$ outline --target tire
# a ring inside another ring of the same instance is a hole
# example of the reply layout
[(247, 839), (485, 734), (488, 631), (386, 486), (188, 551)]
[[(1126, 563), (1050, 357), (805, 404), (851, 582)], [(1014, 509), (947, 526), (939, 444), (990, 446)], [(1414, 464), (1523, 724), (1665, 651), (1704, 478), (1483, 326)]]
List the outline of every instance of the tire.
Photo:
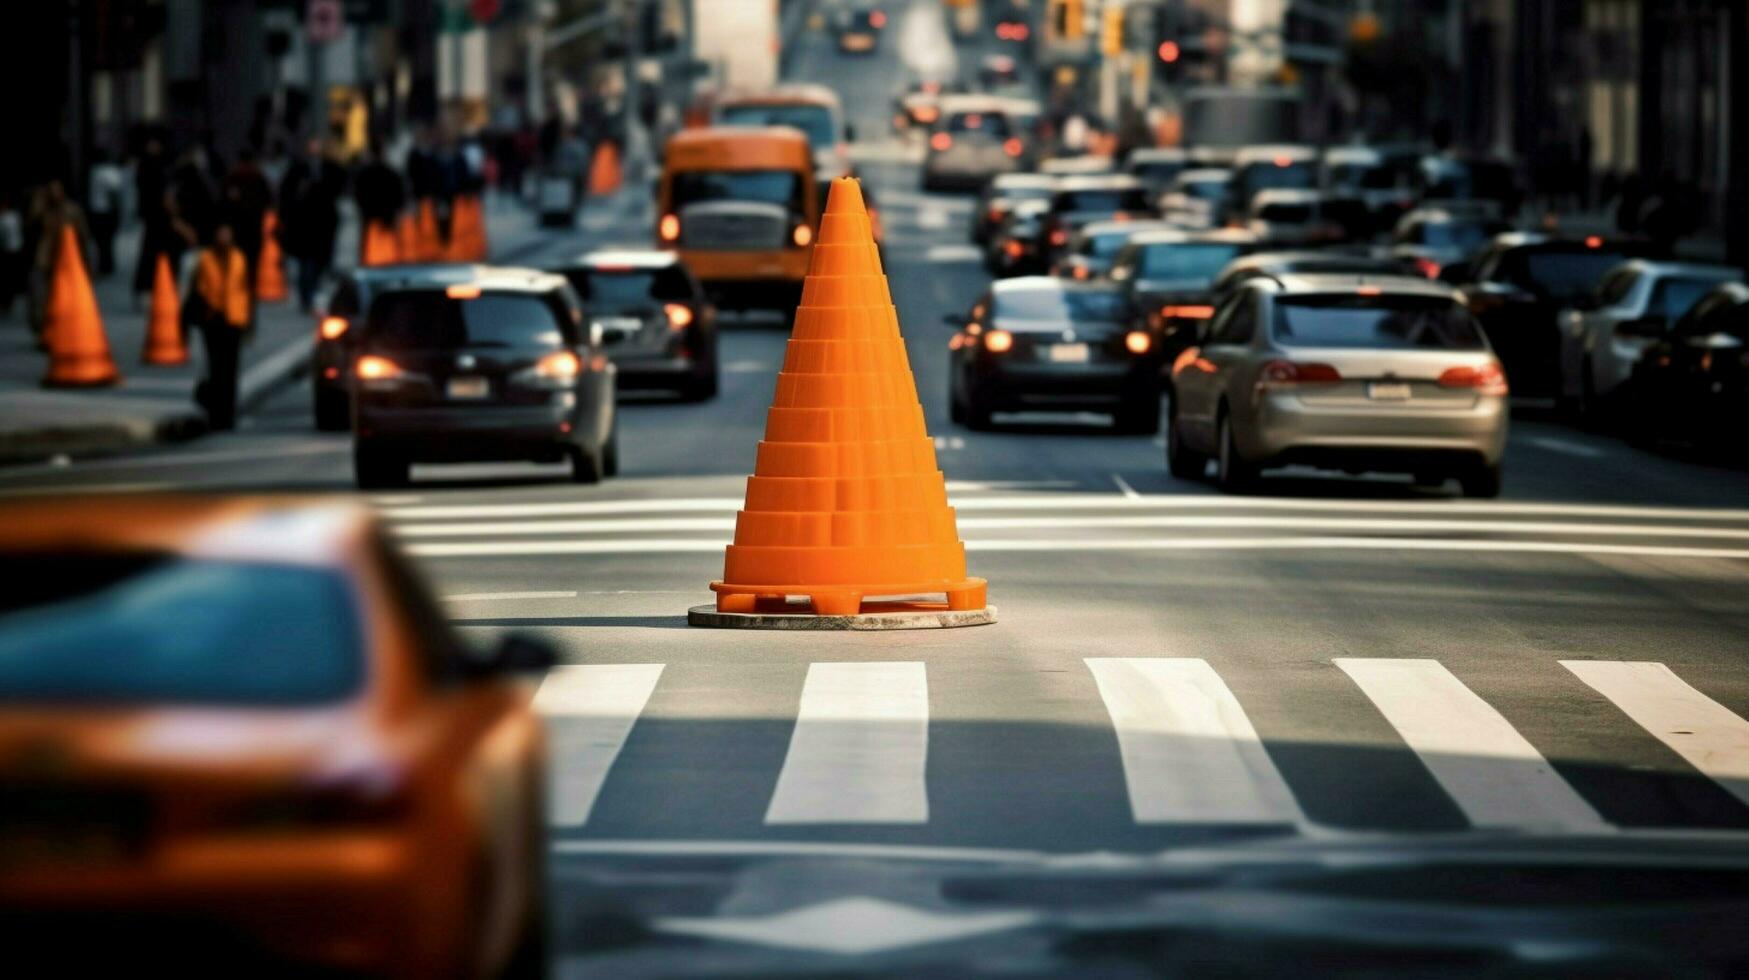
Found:
[(346, 391), (325, 387), (315, 387), (313, 394), (313, 412), (315, 428), (320, 431), (336, 432), (350, 430), (351, 424), (349, 400)]
[(381, 489), (405, 486), (409, 482), (410, 464), (408, 460), (367, 447), (354, 446), (354, 468), (356, 485), (362, 489)]
[(950, 380), (948, 396), (951, 422), (957, 425), (965, 425), (967, 421), (967, 415), (962, 401), (959, 396), (958, 385)]
[(992, 428), (993, 421), (992, 417), (993, 413), (986, 400), (980, 398), (975, 389), (967, 393), (964, 414), (964, 424), (973, 431), (986, 431)]
[(1173, 477), (1186, 480), (1199, 480), (1204, 477), (1209, 459), (1207, 455), (1190, 449), (1183, 444), (1177, 421), (1175, 409), (1168, 416), (1166, 436), (1166, 460), (1168, 471)]
[(1464, 497), (1490, 499), (1498, 497), (1501, 493), (1503, 474), (1501, 464), (1475, 464), (1457, 476)]
[(614, 477), (618, 475), (620, 469), (619, 448), (619, 428), (616, 408), (615, 417), (608, 438), (602, 447), (601, 453), (603, 475), (607, 477)]
[(1252, 488), (1259, 476), (1258, 467), (1243, 458), (1238, 449), (1227, 413), (1223, 411), (1219, 420), (1219, 453), (1217, 457), (1217, 484), (1226, 493), (1243, 493)]
[(572, 479), (579, 484), (595, 484), (600, 482), (604, 474), (604, 458), (603, 447), (598, 447), (592, 450), (580, 446), (571, 448)]
[(708, 400), (715, 397), (719, 391), (719, 377), (714, 363), (708, 375), (688, 380), (679, 390), (680, 397), (684, 400), (694, 402)]
[(1136, 399), (1124, 402), (1114, 416), (1114, 428), (1121, 433), (1139, 435), (1151, 435), (1157, 433), (1160, 427), (1160, 410), (1158, 395), (1150, 398)]

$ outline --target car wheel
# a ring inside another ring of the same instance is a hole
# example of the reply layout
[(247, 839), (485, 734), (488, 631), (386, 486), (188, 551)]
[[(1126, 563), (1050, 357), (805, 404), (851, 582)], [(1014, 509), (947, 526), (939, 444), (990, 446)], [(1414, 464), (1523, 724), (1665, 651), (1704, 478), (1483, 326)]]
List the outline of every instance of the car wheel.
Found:
[(1476, 464), (1459, 475), (1458, 480), (1464, 496), (1478, 498), (1495, 498), (1501, 494), (1503, 474), (1501, 464), (1495, 464)]
[(961, 425), (966, 424), (967, 416), (963, 402), (959, 395), (958, 385), (956, 381), (952, 380), (952, 375), (950, 375), (948, 398), (950, 413), (950, 419), (954, 424)]
[(680, 396), (687, 401), (704, 401), (715, 397), (719, 390), (719, 377), (714, 363), (708, 374), (691, 379), (680, 389)]
[(1224, 492), (1241, 493), (1249, 489), (1258, 477), (1258, 468), (1244, 458), (1237, 447), (1229, 417), (1223, 411), (1219, 423), (1219, 451), (1217, 459), (1217, 483)]
[(314, 391), (314, 425), (318, 431), (347, 431), (350, 427), (350, 408), (346, 391), (325, 387), (316, 387)]
[(614, 419), (609, 436), (601, 449), (603, 474), (607, 477), (613, 477), (618, 475), (620, 467), (619, 452), (619, 427), (616, 409)]
[(585, 484), (596, 484), (603, 478), (604, 463), (603, 446), (592, 450), (581, 446), (571, 447), (572, 476), (575, 482)]
[(363, 446), (355, 446), (354, 455), (355, 481), (360, 489), (380, 489), (404, 486), (409, 482), (410, 464), (408, 460)]
[(1168, 469), (1171, 475), (1180, 479), (1193, 480), (1200, 479), (1205, 475), (1209, 456), (1190, 449), (1184, 445), (1177, 421), (1177, 414), (1175, 410), (1169, 413), (1166, 429), (1166, 460)]
[(964, 415), (964, 424), (969, 428), (975, 431), (982, 431), (989, 430), (993, 424), (993, 413), (986, 400), (980, 397), (977, 391), (974, 389), (967, 393)]

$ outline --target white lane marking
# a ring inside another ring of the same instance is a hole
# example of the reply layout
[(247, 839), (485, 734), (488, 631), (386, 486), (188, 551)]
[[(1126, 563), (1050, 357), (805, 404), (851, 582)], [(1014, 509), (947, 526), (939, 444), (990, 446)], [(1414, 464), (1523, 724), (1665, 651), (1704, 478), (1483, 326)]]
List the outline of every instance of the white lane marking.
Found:
[(930, 262), (952, 263), (981, 261), (983, 255), (976, 246), (968, 245), (933, 245), (928, 247), (925, 253), (925, 259)]
[(71, 469), (90, 470), (145, 468), (164, 466), (202, 465), (213, 462), (302, 455), (343, 454), (351, 451), (350, 442), (325, 441), (297, 443), (286, 445), (195, 453), (144, 454), (112, 457), (99, 457), (59, 462), (53, 460), (35, 464), (21, 464), (0, 470), (0, 480), (31, 473)]
[(550, 749), (550, 820), (554, 825), (576, 827), (586, 823), (603, 783), (663, 672), (663, 664), (564, 665), (550, 669), (536, 693), (533, 706), (546, 717)]
[(773, 365), (765, 361), (753, 360), (735, 360), (724, 363), (721, 368), (724, 373), (737, 374), (767, 373), (774, 370)]
[(915, 215), (915, 224), (919, 229), (936, 230), (947, 228), (949, 223), (948, 216), (945, 210), (939, 207), (925, 207), (918, 210)]
[(1092, 673), (1115, 730), (1135, 822), (1304, 824), (1305, 818), (1237, 699), (1205, 660), (1184, 658), (1088, 658), (1085, 662)]
[(948, 480), (945, 485), (948, 493), (971, 492), (1002, 491), (1020, 489), (1060, 489), (1079, 485), (1079, 481), (1067, 480), (1011, 481)]
[[(1437, 551), (1631, 555), (1678, 558), (1749, 559), (1749, 549), (1719, 549), (1581, 542), (1507, 541), (1480, 539), (1433, 539), (1389, 537), (1306, 536), (1302, 537), (1061, 539), (967, 539), (967, 549), (979, 552), (1301, 550)], [(433, 557), (601, 554), (716, 553), (724, 546), (720, 540), (704, 539), (631, 538), (627, 539), (553, 541), (503, 541), (407, 544), (405, 550), (416, 557)]]
[(368, 498), (373, 506), (381, 507), (404, 506), (420, 503), (424, 499), (421, 495), (373, 495)]
[(1563, 665), (1626, 713), (1629, 717), (1697, 769), (1744, 803), (1749, 804), (1749, 722), (1683, 681), (1663, 663), (1562, 660)]
[[(960, 530), (1056, 530), (1173, 528), (1190, 529), (1294, 529), (1362, 532), (1373, 531), (1444, 533), (1454, 532), (1567, 535), (1603, 537), (1659, 537), (1713, 539), (1728, 541), (1749, 540), (1749, 529), (1666, 525), (1626, 525), (1602, 523), (1465, 520), (1441, 520), (1199, 515), (1127, 515), (1115, 516), (1009, 517), (962, 517), (956, 522)], [(394, 525), (392, 531), (403, 537), (470, 537), (568, 533), (587, 534), (654, 532), (717, 532), (735, 529), (733, 517), (700, 517), (558, 519), (539, 521), (409, 523)], [(1114, 473), (1113, 478), (1126, 497), (1141, 495)]]
[(811, 663), (804, 685), (792, 738), (764, 821), (769, 824), (818, 823), (924, 823), (929, 819), (925, 779), (928, 725), (927, 670), (922, 662)]
[(508, 600), (561, 598), (575, 598), (579, 594), (575, 591), (513, 591), (507, 592), (460, 594), (443, 596), (443, 600), (450, 602)]
[(963, 437), (955, 436), (937, 435), (933, 439), (936, 451), (954, 451), (963, 450), (966, 444)]
[[(1606, 505), (1439, 501), (1348, 500), (1153, 494), (1131, 501), (1118, 500), (1107, 493), (1086, 492), (972, 498), (955, 503), (959, 509), (1010, 510), (1162, 509), (1169, 510), (1278, 510), (1320, 512), (1405, 513), (1434, 516), (1458, 514), (1508, 515), (1512, 514), (1581, 517), (1622, 517), (1644, 520), (1712, 520), (1726, 522), (1749, 522), (1749, 510)], [(381, 508), (389, 519), (439, 519), (611, 513), (737, 511), (744, 505), (741, 497), (691, 498), (654, 498), (497, 504), (439, 505)]]
[(1497, 711), (1435, 660), (1338, 658), (1334, 662), (1362, 690), (1476, 827), (1508, 827), (1577, 832), (1602, 832), (1611, 827), (1552, 767), (1544, 757)]
[(1607, 454), (1600, 448), (1555, 437), (1537, 436), (1527, 439), (1531, 444), (1550, 451), (1583, 458), (1601, 458)]
[(1122, 494), (1127, 499), (1139, 499), (1141, 496), (1134, 488), (1117, 473), (1112, 473), (1111, 478), (1114, 483)]

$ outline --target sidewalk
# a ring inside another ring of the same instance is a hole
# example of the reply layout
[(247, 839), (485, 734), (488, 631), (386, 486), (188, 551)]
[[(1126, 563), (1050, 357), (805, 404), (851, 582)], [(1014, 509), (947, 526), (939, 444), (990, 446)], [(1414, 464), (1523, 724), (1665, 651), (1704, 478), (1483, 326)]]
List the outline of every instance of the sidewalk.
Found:
[[(36, 348), (25, 321), (22, 300), (0, 324), (0, 463), (68, 456), (102, 454), (198, 436), (208, 431), (206, 417), (193, 400), (193, 387), (203, 372), (201, 344), (191, 336), (189, 363), (173, 367), (142, 366), (146, 313), (143, 303), (136, 311), (129, 289), (139, 242), (139, 226), (131, 225), (117, 235), (115, 273), (93, 282), (111, 350), (123, 381), (114, 387), (86, 390), (50, 390), (39, 386), (47, 367), (47, 355)], [(243, 417), (284, 386), (307, 373), (313, 340), (313, 319), (299, 312), (294, 299), (260, 307), (255, 332), (243, 348), (238, 413)], [(494, 258), (513, 258), (539, 240), (540, 231), (528, 210), (503, 194), (490, 196), (487, 206), (488, 234)], [(337, 264), (350, 268), (357, 256), (357, 222), (349, 204), (344, 208), (336, 252)]]

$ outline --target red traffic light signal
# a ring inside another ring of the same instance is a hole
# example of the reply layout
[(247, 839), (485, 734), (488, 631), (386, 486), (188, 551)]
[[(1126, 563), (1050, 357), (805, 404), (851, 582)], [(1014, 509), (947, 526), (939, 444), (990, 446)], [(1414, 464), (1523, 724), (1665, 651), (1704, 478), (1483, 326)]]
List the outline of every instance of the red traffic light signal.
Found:
[(1182, 52), (1179, 44), (1173, 40), (1166, 40), (1159, 45), (1158, 54), (1161, 61), (1170, 64), (1176, 62), (1180, 59)]

